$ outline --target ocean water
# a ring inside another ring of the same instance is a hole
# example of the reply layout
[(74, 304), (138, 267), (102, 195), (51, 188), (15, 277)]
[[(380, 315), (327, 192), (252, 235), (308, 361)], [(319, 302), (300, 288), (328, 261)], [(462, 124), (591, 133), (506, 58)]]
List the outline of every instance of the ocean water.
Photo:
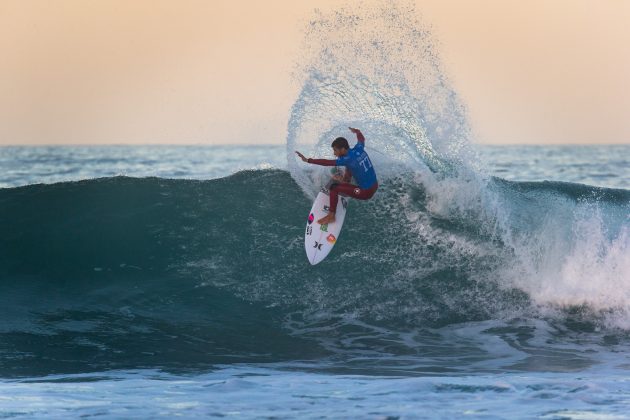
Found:
[[(9, 188), (41, 183), (48, 184), (89, 179), (122, 176), (139, 178), (152, 177), (206, 180), (225, 177), (244, 170), (278, 169), (287, 170), (286, 145), (213, 146), (205, 145), (189, 146), (161, 145), (133, 146), (115, 145), (111, 146), (10, 146), (0, 147), (0, 188)], [(550, 181), (569, 182), (609, 188), (628, 189), (630, 185), (630, 145), (585, 145), (551, 146), (535, 145), (501, 146), (475, 145), (485, 174), (509, 180), (522, 181)], [(322, 152), (321, 156), (333, 158), (327, 150)]]
[[(397, 418), (626, 418), (630, 405), (630, 281), (629, 262), (630, 168), (624, 160), (630, 146), (572, 147), (476, 147), (488, 171), (487, 188), (510, 215), (492, 225), (509, 223), (514, 232), (489, 232), (473, 224), (497, 215), (451, 213), (432, 201), (432, 182), (421, 172), (386, 179), (374, 201), (352, 203), (342, 237), (329, 257), (318, 266), (310, 266), (303, 251), (303, 227), (311, 200), (288, 173), (284, 146), (104, 147), (0, 148), (4, 188), (0, 190), (0, 309), (0, 416), (11, 418), (102, 416), (147, 418), (181, 416), (306, 418), (327, 417)], [(454, 198), (450, 178), (437, 182), (442, 192)], [(526, 166), (524, 156), (538, 163)]]
[[(279, 146), (131, 146), (1, 147), (0, 157), (0, 418), (169, 418), (173, 417), (296, 418), (457, 418), (625, 419), (630, 410), (630, 146), (477, 146), (463, 106), (442, 70), (432, 35), (404, 9), (387, 6), (316, 15), (305, 31), (302, 89), (289, 113), (286, 144)], [(309, 265), (303, 247), (304, 228), (313, 197), (330, 175), (328, 169), (305, 164), (295, 158), (294, 149), (311, 156), (330, 156), (329, 140), (341, 134), (352, 138), (347, 126), (362, 128), (379, 180), (379, 192), (368, 202), (350, 201), (343, 230), (332, 253), (318, 266)]]

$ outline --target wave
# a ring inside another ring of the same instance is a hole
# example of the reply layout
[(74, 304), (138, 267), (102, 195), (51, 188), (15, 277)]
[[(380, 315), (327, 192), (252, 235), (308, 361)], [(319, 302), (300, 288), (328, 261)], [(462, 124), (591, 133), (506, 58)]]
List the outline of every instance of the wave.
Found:
[(303, 250), (304, 216), (311, 204), (287, 171), (256, 170), (208, 181), (116, 177), (48, 185), (35, 185), (1, 190), (0, 294), (2, 315), (0, 352), (22, 359), (2, 358), (3, 372), (14, 369), (26, 374), (45, 360), (55, 360), (54, 369), (67, 370), (87, 363), (90, 367), (159, 365), (188, 366), (197, 363), (319, 358), (335, 352), (304, 333), (310, 328), (334, 324), (337, 336), (356, 323), (394, 330), (443, 327), (460, 323), (528, 317), (552, 317), (623, 327), (629, 318), (628, 261), (630, 192), (563, 183), (517, 183), (494, 179), (488, 186), (503, 213), (482, 212), (483, 203), (465, 210), (457, 206), (454, 192), (434, 195), (432, 181), (399, 176), (385, 181), (373, 201), (352, 202), (341, 239), (325, 262), (312, 268)]

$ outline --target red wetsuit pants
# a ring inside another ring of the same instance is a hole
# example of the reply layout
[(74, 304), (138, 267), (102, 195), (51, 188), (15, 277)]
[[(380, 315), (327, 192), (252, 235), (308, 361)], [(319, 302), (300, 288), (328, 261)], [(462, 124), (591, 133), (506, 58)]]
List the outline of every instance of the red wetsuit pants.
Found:
[(338, 195), (346, 196), (361, 200), (368, 200), (374, 195), (378, 188), (378, 182), (374, 183), (369, 189), (362, 189), (355, 185), (347, 183), (333, 183), (329, 189), (330, 195), (330, 207), (329, 212), (335, 214), (338, 200)]
[[(355, 185), (345, 182), (340, 183), (333, 183), (329, 189), (330, 195), (330, 204), (329, 213), (335, 213), (338, 199), (338, 195), (346, 196), (361, 200), (368, 200), (374, 195), (378, 188), (378, 182), (375, 182), (369, 189), (363, 189)], [(308, 163), (324, 166), (336, 166), (336, 160), (318, 159), (308, 158)], [(349, 168), (346, 168), (343, 181), (349, 181), (352, 175)], [(359, 141), (363, 141), (360, 138)]]

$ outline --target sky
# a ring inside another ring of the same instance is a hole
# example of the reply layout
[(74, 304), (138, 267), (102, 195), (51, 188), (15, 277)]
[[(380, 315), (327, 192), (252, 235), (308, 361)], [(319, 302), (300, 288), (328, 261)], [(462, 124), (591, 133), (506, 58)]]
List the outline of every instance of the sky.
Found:
[[(304, 38), (304, 30), (316, 7), (326, 12), (353, 5), (352, 0), (277, 0), (257, 1), (219, 0), (196, 1), (134, 0), (0, 0), (0, 145), (85, 144), (285, 144), (290, 109), (302, 86), (293, 74)], [(413, 2), (420, 20), (429, 26), (437, 42), (444, 69), (467, 110), (475, 142), (487, 144), (630, 144), (630, 0), (417, 0)]]

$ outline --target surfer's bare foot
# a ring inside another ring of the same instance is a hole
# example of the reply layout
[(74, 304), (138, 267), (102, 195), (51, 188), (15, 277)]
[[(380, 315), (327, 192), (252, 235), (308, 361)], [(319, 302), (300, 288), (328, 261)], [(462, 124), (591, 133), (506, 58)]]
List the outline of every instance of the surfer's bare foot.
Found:
[(334, 222), (335, 220), (335, 214), (333, 213), (329, 213), (328, 215), (318, 220), (318, 223), (322, 225), (325, 224), (329, 224)]

